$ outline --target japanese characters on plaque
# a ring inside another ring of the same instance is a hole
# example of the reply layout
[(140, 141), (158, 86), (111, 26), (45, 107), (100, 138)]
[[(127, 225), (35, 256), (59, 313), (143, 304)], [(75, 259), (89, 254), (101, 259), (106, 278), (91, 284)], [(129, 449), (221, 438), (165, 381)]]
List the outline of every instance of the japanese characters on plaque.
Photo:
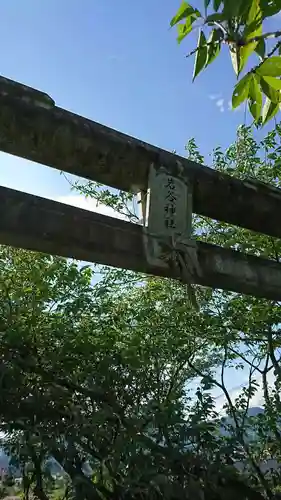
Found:
[(175, 182), (173, 177), (167, 177), (165, 184), (166, 193), (165, 198), (164, 213), (165, 225), (167, 229), (176, 229), (176, 204), (177, 198), (176, 196), (177, 192)]
[(149, 180), (150, 198), (149, 205), (148, 228), (148, 232), (155, 235), (159, 235), (159, 237), (169, 237), (173, 235), (179, 235), (184, 238), (189, 238), (190, 234), (192, 210), (191, 202), (191, 195), (185, 182), (183, 180), (168, 174), (163, 168), (157, 171), (151, 166)]

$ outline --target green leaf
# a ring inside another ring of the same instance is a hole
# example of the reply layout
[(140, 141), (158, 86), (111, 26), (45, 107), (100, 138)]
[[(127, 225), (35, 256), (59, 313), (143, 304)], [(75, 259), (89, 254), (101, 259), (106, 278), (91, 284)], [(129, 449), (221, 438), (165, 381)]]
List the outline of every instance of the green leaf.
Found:
[(252, 73), (249, 73), (243, 77), (236, 85), (233, 92), (232, 99), (232, 105), (233, 109), (234, 109), (240, 105), (243, 101), (248, 98), (249, 93), (250, 89), (250, 84), (253, 77)]
[[(252, 0), (250, 10), (249, 10), (246, 22), (246, 28), (244, 33), (245, 43), (249, 40), (262, 34), (262, 17), (260, 9), (259, 0)], [(256, 41), (251, 43), (247, 43), (240, 48), (239, 73), (242, 71), (246, 64), (249, 57), (253, 52), (256, 48), (258, 43)]]
[(206, 38), (203, 31), (201, 30), (200, 29), (198, 40), (197, 49), (198, 49), (195, 56), (195, 61), (192, 81), (194, 81), (196, 77), (202, 70), (205, 66), (207, 61), (208, 51), (207, 52)]
[(216, 22), (219, 22), (227, 20), (227, 16), (223, 13), (215, 13), (206, 17), (205, 22), (205, 24)]
[(276, 103), (280, 102), (280, 98), (281, 96), (280, 92), (268, 84), (268, 82), (264, 79), (266, 78), (260, 78), (260, 84), (263, 92), (272, 102)]
[(252, 99), (250, 99), (249, 98), (248, 103), (249, 110), (255, 121), (256, 122), (258, 122), (259, 118), (260, 118), (261, 114), (262, 105), (260, 105), (256, 102), (252, 101)]
[(245, 7), (245, 5), (247, 2), (247, 0), (234, 0), (236, 1), (230, 0), (224, 0), (223, 3), (223, 12), (228, 19), (231, 19), (235, 17), (239, 16), (240, 10), (241, 10), (241, 6)]
[(246, 64), (249, 57), (253, 52), (254, 51), (257, 44), (254, 42), (253, 42), (240, 47), (239, 60), (239, 64), (238, 73), (239, 75), (244, 68)]
[(201, 16), (200, 12), (196, 9), (195, 9), (190, 5), (187, 2), (183, 1), (177, 13), (172, 19), (170, 23), (171, 28), (172, 27), (184, 19), (189, 17), (190, 16), (195, 16), (196, 18), (201, 17)]
[(258, 101), (262, 101), (262, 94), (260, 86), (260, 77), (254, 73), (252, 72), (247, 73), (251, 76), (250, 86), (249, 93), (250, 97)]
[(274, 0), (268, 1), (270, 0), (260, 0), (261, 5), (261, 9), (264, 17), (270, 17), (279, 13), (280, 12), (281, 8), (279, 0), (274, 1)]
[(246, 40), (262, 34), (262, 24), (263, 18), (262, 13), (260, 7), (260, 0), (251, 0), (250, 7), (246, 20), (244, 34), (243, 34), (246, 39)]
[(255, 120), (256, 122), (260, 118), (262, 107), (262, 93), (261, 91), (259, 78), (254, 74), (252, 74), (252, 78), (250, 82), (249, 91), (249, 104), (248, 102), (250, 112)]
[(271, 87), (276, 90), (281, 90), (281, 81), (280, 79), (268, 76), (264, 76), (264, 77), (260, 79), (263, 80)]
[(85, 265), (80, 268), (80, 272), (84, 272), (86, 270), (91, 269), (91, 267), (88, 263), (87, 265)]
[(263, 38), (261, 38), (257, 44), (255, 48), (255, 52), (259, 55), (261, 59), (264, 59), (266, 50), (266, 46), (265, 42)]
[(239, 73), (240, 63), (240, 47), (235, 46), (231, 46), (233, 47), (230, 47), (230, 54), (233, 67), (234, 70), (236, 75), (240, 74)]
[(207, 9), (210, 3), (210, 0), (204, 0), (204, 5), (205, 9)]
[(264, 124), (266, 123), (274, 117), (277, 113), (279, 109), (279, 104), (271, 102), (270, 99), (266, 98), (262, 113), (262, 123)]
[(184, 38), (191, 32), (192, 28), (192, 23), (190, 20), (190, 18), (188, 18), (184, 24), (178, 24), (177, 27), (178, 34), (177, 38), (177, 42), (180, 43), (181, 43)]
[(273, 56), (271, 57), (266, 59), (256, 70), (257, 73), (262, 76), (281, 76), (281, 56)]
[(207, 57), (206, 66), (207, 66), (213, 62), (216, 58), (220, 52), (221, 48), (221, 31), (216, 29), (211, 32), (211, 33), (207, 43)]
[(216, 12), (218, 11), (222, 2), (222, 0), (213, 0), (213, 7)]
[(239, 9), (237, 13), (237, 16), (240, 17), (242, 24), (246, 24), (247, 23), (247, 19), (249, 15), (249, 12), (252, 6), (252, 0), (242, 0), (242, 3), (240, 0), (239, 5)]
[(249, 93), (249, 97), (254, 101), (262, 103), (262, 94), (260, 86), (260, 80), (258, 76), (254, 74), (252, 74), (252, 77), (250, 82)]

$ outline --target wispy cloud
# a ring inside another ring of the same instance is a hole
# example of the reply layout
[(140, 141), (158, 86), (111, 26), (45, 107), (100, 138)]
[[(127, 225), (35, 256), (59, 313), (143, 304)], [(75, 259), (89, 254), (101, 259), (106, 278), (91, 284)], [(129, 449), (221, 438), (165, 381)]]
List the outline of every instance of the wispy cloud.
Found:
[(221, 96), (222, 98), (221, 94), (210, 94), (209, 97), (209, 99), (214, 100), (216, 100), (220, 98)]
[[(263, 383), (262, 378), (259, 374), (256, 378), (257, 390), (254, 395), (250, 400), (250, 407), (264, 407), (264, 402)], [(239, 386), (229, 390), (229, 394), (231, 398), (232, 402), (242, 394), (243, 387), (248, 387), (248, 381), (247, 381)], [(226, 402), (224, 394), (221, 394), (216, 397), (216, 409), (219, 413), (223, 412), (223, 406)], [(267, 375), (267, 381), (269, 392), (271, 392), (274, 386), (275, 377), (272, 371)]]
[(231, 100), (228, 100), (225, 98), (220, 94), (211, 94), (210, 96), (209, 94), (209, 99), (214, 102), (215, 105), (221, 113), (225, 112), (226, 111), (232, 111), (237, 112), (243, 110), (243, 107), (241, 106), (238, 107), (233, 110)]
[(224, 112), (225, 110), (225, 99), (221, 98), (215, 101), (215, 105), (216, 105), (220, 112)]
[(223, 113), (225, 110), (226, 109), (225, 104), (226, 101), (225, 100), (221, 94), (211, 94), (210, 96), (209, 94), (209, 99), (213, 101), (215, 105), (218, 109), (219, 111)]

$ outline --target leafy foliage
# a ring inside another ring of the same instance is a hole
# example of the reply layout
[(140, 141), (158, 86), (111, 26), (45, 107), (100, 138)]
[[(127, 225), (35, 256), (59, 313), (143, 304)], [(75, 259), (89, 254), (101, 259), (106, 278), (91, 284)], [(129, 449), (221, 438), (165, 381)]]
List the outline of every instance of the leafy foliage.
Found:
[[(260, 483), (267, 498), (273, 498), (273, 492), (279, 491), (281, 478), (276, 466), (280, 461), (280, 399), (279, 395), (280, 381), (280, 304), (253, 297), (245, 297), (230, 293), (220, 292), (208, 302), (209, 317), (213, 320), (215, 340), (224, 350), (224, 357), (221, 368), (216, 377), (211, 377), (207, 374), (201, 373), (205, 381), (219, 389), (224, 396), (224, 410), (228, 416), (227, 423), (227, 438), (232, 448), (232, 456), (245, 465), (251, 481)], [(264, 182), (280, 188), (280, 148), (281, 126), (277, 125), (259, 144), (254, 138), (251, 129), (243, 126), (238, 129), (237, 141), (224, 152), (218, 147), (213, 151), (213, 165), (217, 170), (242, 179), (250, 178), (255, 182)], [(248, 253), (271, 259), (280, 262), (281, 245), (279, 240), (204, 218), (195, 217), (194, 223), (200, 233), (200, 239)], [(225, 373), (228, 366), (232, 371), (241, 369), (247, 373), (244, 387), (233, 401), (225, 384)], [(263, 406), (262, 413), (249, 418), (249, 408), (259, 393), (258, 404)], [(189, 157), (197, 161), (199, 154), (193, 140), (187, 147)], [(275, 470), (264, 473), (260, 465), (272, 459)]]
[[(141, 277), (118, 271), (106, 270), (98, 282), (91, 284), (95, 276), (89, 267), (81, 268), (62, 259), (1, 247), (1, 429), (10, 437), (4, 439), (4, 444), (23, 474), (26, 494), (31, 490), (42, 500), (46, 500), (45, 481), (42, 469), (44, 462), (52, 455), (71, 479), (76, 498), (93, 498), (98, 492), (107, 497), (123, 492), (131, 498), (141, 488), (148, 491), (155, 488), (152, 478), (173, 467), (173, 459), (163, 453), (163, 443), (173, 443), (177, 438), (179, 424), (188, 425), (184, 415), (188, 397), (186, 381), (195, 377), (185, 360), (191, 359), (201, 369), (217, 364), (217, 353), (204, 339), (199, 344), (198, 339), (202, 327), (201, 320), (185, 307), (185, 296), (182, 288), (166, 280), (148, 279), (136, 286)], [(91, 466), (91, 478), (84, 472), (85, 461)]]
[[(274, 499), (280, 489), (281, 479), (279, 470), (265, 472), (262, 462), (269, 459), (280, 462), (281, 443), (280, 414), (280, 304), (275, 302), (198, 287), (199, 312), (189, 308), (184, 287), (173, 281), (105, 268), (82, 266), (64, 259), (0, 247), (0, 381), (1, 385), (0, 430), (4, 433), (3, 446), (11, 457), (11, 466), (20, 470), (23, 480), (23, 497), (27, 500), (33, 495), (42, 500), (51, 498), (94, 499), (187, 499), (221, 500), (234, 498), (249, 499)], [(219, 147), (213, 151), (213, 168), (241, 178), (251, 178), (279, 186), (281, 126), (277, 126), (261, 143), (257, 143), (250, 128), (239, 127), (236, 141), (224, 153)], [(280, 241), (208, 219), (194, 216), (194, 228), (202, 240), (280, 261)], [(112, 193), (98, 185), (92, 183), (74, 186), (129, 217), (134, 217), (132, 198)], [(237, 371), (245, 372), (245, 384), (235, 397), (226, 383), (229, 372), (234, 382)], [(196, 161), (204, 161), (193, 139), (186, 146), (187, 157)], [(62, 476), (59, 489), (53, 486), (49, 465), (55, 462)], [(263, 396), (263, 412), (251, 415), (250, 408), (260, 392)], [(223, 397), (222, 412), (215, 400), (216, 394)]]
[(281, 83), (280, 79), (281, 73), (281, 31), (264, 31), (264, 27), (267, 20), (281, 11), (281, 4), (279, 0), (266, 1), (262, 0), (222, 0), (204, 1), (204, 8), (202, 12), (192, 6), (184, 0), (171, 22), (171, 27), (177, 26), (178, 32), (178, 43), (182, 42), (189, 34), (198, 28), (199, 34), (197, 46), (189, 55), (195, 54), (195, 61), (193, 75), (193, 81), (200, 72), (211, 64), (219, 55), (223, 45), (228, 47), (235, 74), (239, 77), (245, 68), (251, 56), (256, 55), (259, 61), (252, 66), (251, 70), (235, 85), (232, 98), (232, 105), (234, 109), (243, 102), (247, 100), (250, 112), (256, 124), (265, 124), (276, 115), (280, 108), (281, 96)]
[[(214, 344), (222, 358), (221, 367), (217, 370), (203, 370), (195, 365), (190, 357), (187, 361), (188, 366), (201, 380), (195, 399), (194, 405), (185, 408), (192, 422), (192, 433), (185, 429), (185, 446), (192, 447), (205, 463), (217, 465), (217, 459), (224, 466), (237, 462), (248, 471), (247, 487), (254, 488), (253, 498), (258, 498), (257, 490), (267, 498), (273, 498), (280, 485), (280, 474), (276, 469), (272, 474), (262, 472), (262, 461), (272, 459), (274, 463), (280, 460), (279, 398), (278, 394), (280, 381), (279, 325), (279, 304), (252, 297), (244, 297), (232, 293), (204, 290), (201, 295), (200, 314), (202, 328), (200, 338), (205, 338), (209, 346)], [(281, 128), (278, 124), (273, 131), (259, 143), (254, 139), (251, 128), (239, 127), (236, 141), (224, 153), (219, 147), (213, 151), (213, 167), (222, 172), (241, 178), (250, 178), (254, 181), (280, 186), (280, 146)], [(194, 228), (203, 240), (227, 247), (279, 261), (280, 242), (271, 238), (202, 217), (194, 217)], [(248, 381), (233, 400), (226, 384), (226, 374), (230, 369), (233, 373), (234, 381), (236, 370), (243, 370)], [(213, 399), (210, 392), (216, 387), (224, 397), (224, 419), (216, 412)], [(186, 146), (187, 156), (192, 160), (205, 163), (192, 138)], [(252, 416), (249, 410), (253, 400), (263, 393), (263, 412)], [(232, 491), (239, 491), (239, 486), (232, 484)], [(227, 476), (228, 472), (224, 469), (222, 473)], [(215, 490), (218, 496), (218, 483)], [(232, 495), (224, 491), (223, 495)]]

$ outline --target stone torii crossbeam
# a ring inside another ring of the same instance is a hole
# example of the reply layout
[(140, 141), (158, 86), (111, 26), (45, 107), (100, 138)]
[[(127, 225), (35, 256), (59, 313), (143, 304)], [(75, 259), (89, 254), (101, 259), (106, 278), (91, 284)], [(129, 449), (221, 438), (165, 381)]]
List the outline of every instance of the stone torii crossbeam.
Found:
[[(0, 150), (42, 164), (125, 191), (146, 191), (150, 167), (153, 163), (156, 170), (164, 165), (168, 172), (175, 177), (179, 161), (182, 166), (182, 176), (192, 188), (193, 212), (202, 215), (275, 237), (281, 238), (281, 228), (279, 217), (281, 210), (281, 191), (266, 185), (236, 179), (153, 146), (55, 106), (54, 101), (46, 94), (4, 78), (0, 78)], [(174, 268), (151, 265), (147, 260), (143, 244), (143, 234), (141, 226), (86, 211), (24, 193), (0, 187), (0, 243), (14, 246), (133, 270), (145, 273), (174, 278), (179, 278)], [(201, 276), (192, 276), (193, 283), (249, 294), (275, 300), (281, 300), (281, 264), (198, 241), (197, 246), (197, 256), (201, 271)]]

